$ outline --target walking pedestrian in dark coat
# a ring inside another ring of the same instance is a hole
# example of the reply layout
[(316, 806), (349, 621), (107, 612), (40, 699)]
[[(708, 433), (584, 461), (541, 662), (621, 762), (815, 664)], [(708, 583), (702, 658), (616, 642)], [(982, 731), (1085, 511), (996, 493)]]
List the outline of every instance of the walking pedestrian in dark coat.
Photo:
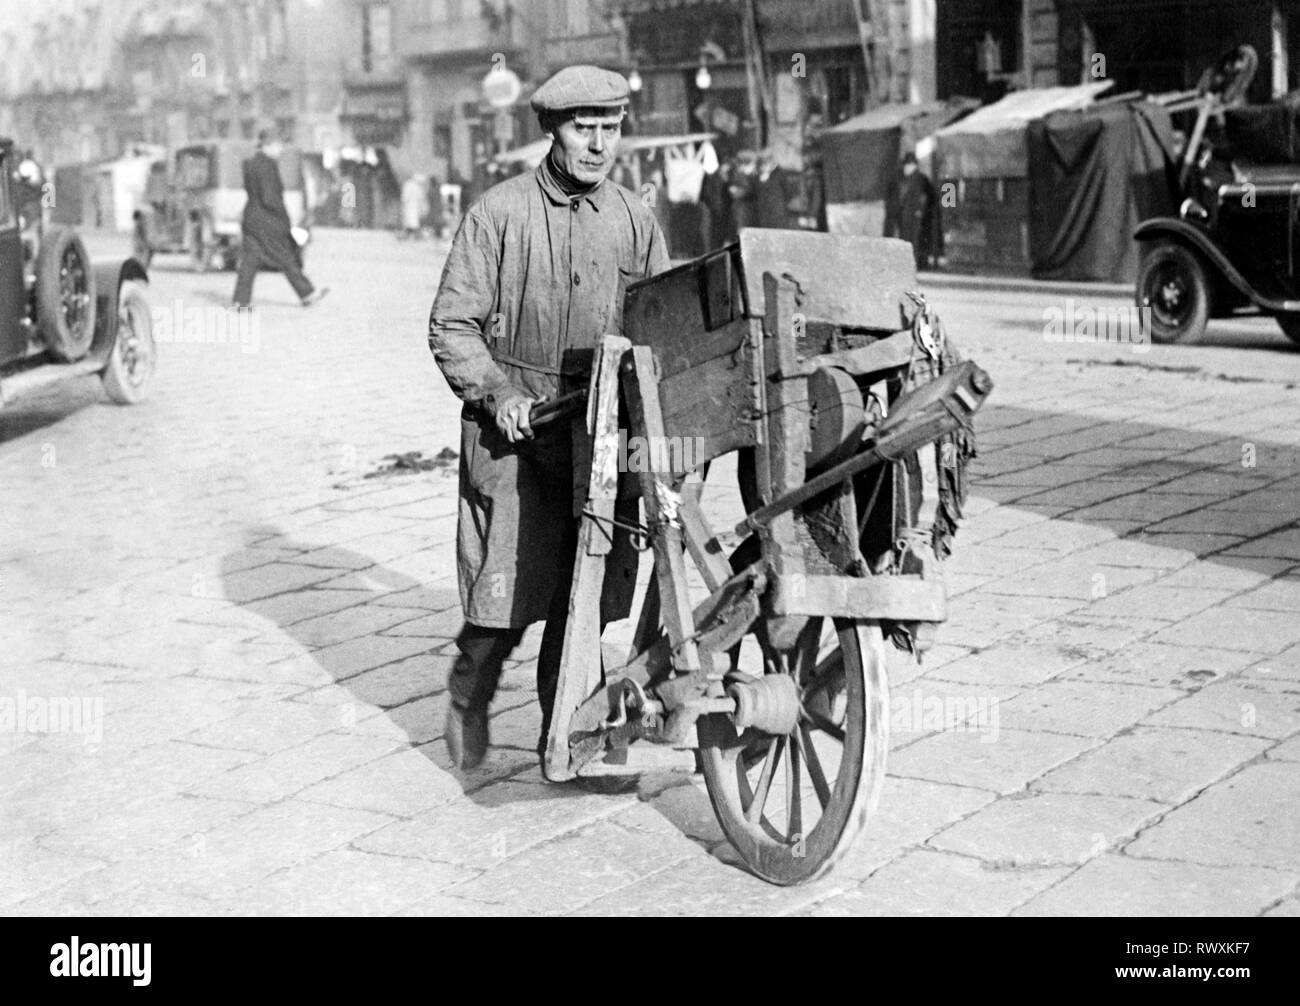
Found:
[(285, 204), (283, 186), (276, 160), (283, 149), (281, 142), (268, 131), (263, 131), (258, 138), (259, 151), (243, 164), (243, 177), (247, 198), (243, 213), (241, 241), (236, 285), (233, 298), (234, 307), (242, 308), (250, 306), (254, 279), (260, 267), (283, 272), (304, 306), (314, 303), (328, 292), (328, 288), (316, 289), (302, 271), (300, 249), (293, 237), (291, 224)]
[(891, 185), (887, 195), (884, 237), (898, 237), (912, 244), (917, 270), (927, 267), (931, 258), (939, 253), (935, 207), (936, 199), (934, 187), (928, 177), (920, 171), (915, 155), (909, 152), (903, 157), (900, 172)]

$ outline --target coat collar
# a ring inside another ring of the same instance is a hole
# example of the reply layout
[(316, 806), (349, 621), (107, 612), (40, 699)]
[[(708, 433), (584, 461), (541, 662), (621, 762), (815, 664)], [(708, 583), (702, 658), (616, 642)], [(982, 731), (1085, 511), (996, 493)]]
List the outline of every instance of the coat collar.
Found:
[(551, 163), (551, 155), (549, 150), (536, 169), (535, 176), (542, 191), (554, 205), (563, 206), (584, 200), (598, 213), (606, 196), (606, 179), (588, 191), (571, 196), (565, 193), (555, 176)]

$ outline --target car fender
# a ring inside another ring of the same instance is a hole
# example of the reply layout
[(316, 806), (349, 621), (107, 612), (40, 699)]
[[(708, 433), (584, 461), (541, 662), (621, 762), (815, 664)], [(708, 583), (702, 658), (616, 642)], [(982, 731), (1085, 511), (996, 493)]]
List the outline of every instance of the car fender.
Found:
[(147, 271), (143, 264), (133, 257), (122, 259), (92, 260), (92, 270), (94, 274), (96, 287), (96, 332), (88, 355), (106, 363), (117, 333), (118, 317), (118, 299), (122, 284), (128, 281), (149, 282)]
[(1215, 241), (1201, 229), (1183, 219), (1161, 217), (1144, 221), (1134, 231), (1134, 239), (1142, 244), (1164, 239), (1175, 241), (1188, 246), (1225, 281), (1251, 302), (1265, 311), (1288, 312), (1300, 310), (1300, 302), (1274, 299), (1264, 296), (1238, 271)]

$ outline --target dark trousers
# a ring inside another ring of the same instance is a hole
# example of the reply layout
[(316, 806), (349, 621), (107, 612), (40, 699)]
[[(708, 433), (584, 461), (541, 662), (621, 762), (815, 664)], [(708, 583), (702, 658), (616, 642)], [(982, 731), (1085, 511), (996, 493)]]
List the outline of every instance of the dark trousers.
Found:
[[(466, 622), (456, 640), (460, 652), (451, 672), (449, 690), (452, 700), (463, 707), (486, 707), (494, 697), (505, 660), (522, 639), (524, 628), (491, 628)], [(539, 702), (544, 716), (537, 751), (543, 753), (555, 702), (568, 613), (577, 540), (575, 520), (572, 534), (567, 536), (558, 558), (561, 572), (550, 603), (537, 659), (536, 680)]]
[(260, 266), (266, 265), (282, 272), (299, 298), (303, 299), (313, 291), (314, 287), (304, 274), (296, 257), (287, 253), (276, 253), (252, 248), (246, 243), (240, 250), (233, 302), (240, 306), (248, 306), (251, 302), (253, 284)]

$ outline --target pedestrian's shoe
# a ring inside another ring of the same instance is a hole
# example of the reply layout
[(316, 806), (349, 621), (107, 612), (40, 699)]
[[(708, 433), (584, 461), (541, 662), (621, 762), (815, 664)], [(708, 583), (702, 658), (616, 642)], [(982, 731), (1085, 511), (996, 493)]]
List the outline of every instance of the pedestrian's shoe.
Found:
[(326, 286), (315, 289), (301, 300), (302, 306), (307, 307), (317, 303), (327, 295), (330, 288)]
[(453, 701), (449, 704), (444, 737), (450, 759), (454, 767), (467, 771), (478, 766), (485, 758), (489, 742), (488, 721), (488, 711), (486, 707), (470, 707)]

